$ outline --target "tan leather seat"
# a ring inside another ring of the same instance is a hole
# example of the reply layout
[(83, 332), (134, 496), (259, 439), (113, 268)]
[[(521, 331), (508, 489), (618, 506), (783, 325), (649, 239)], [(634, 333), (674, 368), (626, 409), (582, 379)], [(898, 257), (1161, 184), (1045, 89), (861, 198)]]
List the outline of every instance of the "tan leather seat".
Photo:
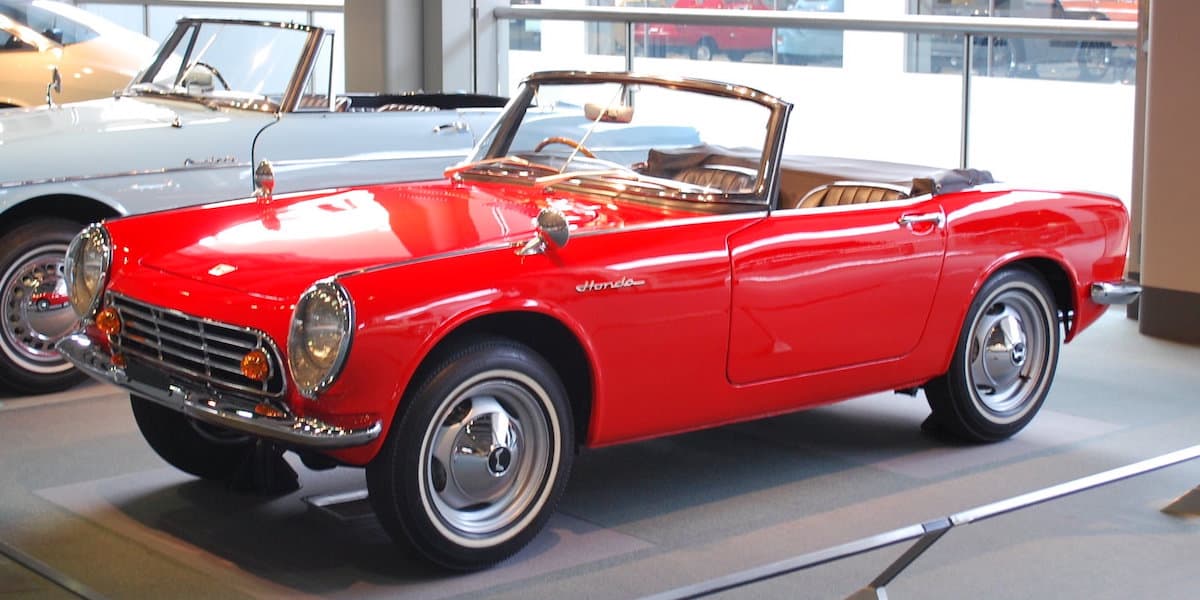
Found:
[(438, 110), (435, 106), (412, 104), (392, 103), (383, 105), (375, 109), (378, 112), (430, 112)]
[[(299, 101), (297, 108), (304, 109), (321, 109), (329, 107), (328, 97), (324, 95), (302, 95)], [(334, 101), (333, 112), (347, 112), (351, 103), (351, 98), (344, 96), (335, 96)]]
[(837, 182), (821, 186), (809, 191), (793, 208), (805, 208), (869, 203), (902, 199), (909, 197), (909, 190), (904, 187), (890, 184), (869, 182)]
[(706, 165), (686, 168), (675, 174), (672, 179), (682, 182), (706, 187), (715, 188), (727, 193), (742, 193), (752, 191), (757, 174), (753, 169), (729, 165), (711, 165)]

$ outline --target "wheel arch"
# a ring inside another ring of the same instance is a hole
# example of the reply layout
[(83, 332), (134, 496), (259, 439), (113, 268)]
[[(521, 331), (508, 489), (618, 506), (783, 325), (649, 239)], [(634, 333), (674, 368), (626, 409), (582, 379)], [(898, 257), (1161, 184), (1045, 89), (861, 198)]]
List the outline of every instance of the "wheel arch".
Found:
[(1072, 317), (1076, 308), (1075, 288), (1073, 271), (1061, 260), (1045, 256), (1021, 256), (993, 265), (976, 284), (972, 294), (972, 299), (982, 287), (984, 283), (996, 273), (1007, 268), (1023, 268), (1038, 274), (1050, 289), (1057, 309), (1065, 330), (1064, 341), (1069, 341), (1074, 337), (1075, 329)]
[(107, 218), (122, 216), (121, 211), (101, 201), (81, 195), (60, 193), (53, 193), (27, 199), (3, 212), (3, 219), (0, 219), (0, 236), (5, 235), (17, 226), (38, 218), (60, 218), (78, 222), (83, 225)]
[(594, 382), (593, 363), (582, 341), (575, 332), (559, 319), (541, 312), (514, 310), (507, 310), (475, 316), (455, 325), (439, 339), (421, 361), (405, 388), (404, 395), (408, 394), (415, 382), (421, 381), (428, 370), (433, 368), (448, 353), (465, 341), (474, 338), (492, 336), (507, 338), (530, 347), (551, 364), (566, 388), (574, 422), (576, 444), (582, 446), (588, 441), (594, 396)]

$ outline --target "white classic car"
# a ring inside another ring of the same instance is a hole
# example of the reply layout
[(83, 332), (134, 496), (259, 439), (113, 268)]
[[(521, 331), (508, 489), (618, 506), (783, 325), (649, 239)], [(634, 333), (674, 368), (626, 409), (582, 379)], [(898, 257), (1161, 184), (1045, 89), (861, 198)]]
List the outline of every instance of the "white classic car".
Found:
[(47, 86), (52, 80), (52, 72), (56, 68), (63, 83), (53, 97), (60, 103), (111, 96), (114, 90), (123, 88), (154, 54), (157, 45), (152, 39), (71, 5), (45, 0), (0, 0), (0, 108), (38, 105), (46, 102)]
[(0, 110), (0, 388), (11, 393), (43, 393), (63, 389), (83, 379), (52, 347), (77, 319), (67, 302), (62, 262), (69, 241), (85, 224), (110, 217), (252, 195), (257, 186), (273, 184), (275, 194), (347, 185), (438, 178), (445, 167), (465, 156), (497, 116), (503, 97), (465, 94), (334, 95), (332, 84), (332, 32), (304, 25), (215, 19), (181, 19), (152, 62), (115, 97), (69, 104)]

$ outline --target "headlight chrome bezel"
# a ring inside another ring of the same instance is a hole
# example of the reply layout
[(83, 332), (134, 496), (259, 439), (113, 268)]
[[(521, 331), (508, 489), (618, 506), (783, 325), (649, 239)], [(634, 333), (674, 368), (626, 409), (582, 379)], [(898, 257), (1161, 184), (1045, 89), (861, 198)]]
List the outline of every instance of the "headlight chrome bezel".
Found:
[[(105, 227), (98, 223), (93, 223), (77, 234), (68, 247), (64, 261), (64, 270), (70, 302), (73, 309), (81, 319), (93, 319), (98, 312), (109, 275), (112, 261), (112, 248), (111, 239)], [(97, 275), (95, 289), (86, 289), (84, 273), (76, 273), (77, 268), (86, 269), (90, 261), (87, 252), (98, 251), (100, 267)], [(86, 294), (91, 296), (85, 300), (76, 285), (83, 285)]]
[[(355, 314), (353, 301), (343, 286), (331, 279), (316, 283), (302, 294), (295, 307), (292, 317), (287, 339), (288, 365), (290, 375), (299, 393), (305, 398), (311, 400), (315, 399), (337, 380), (345, 364), (351, 345)], [(336, 346), (336, 354), (329, 365), (323, 366), (315, 363), (309, 348), (310, 335), (307, 330), (311, 323), (306, 322), (311, 302), (322, 302), (337, 313), (340, 338)]]

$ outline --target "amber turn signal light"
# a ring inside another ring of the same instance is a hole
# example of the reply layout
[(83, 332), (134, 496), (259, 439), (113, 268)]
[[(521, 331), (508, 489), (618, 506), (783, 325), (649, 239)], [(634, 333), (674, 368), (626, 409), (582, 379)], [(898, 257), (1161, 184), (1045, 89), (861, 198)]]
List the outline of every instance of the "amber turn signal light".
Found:
[(112, 355), (111, 360), (113, 366), (119, 368), (124, 368), (128, 365), (125, 356), (120, 353), (116, 353)]
[(263, 402), (255, 405), (254, 412), (258, 415), (271, 418), (283, 418), (287, 416), (285, 412), (267, 403)]
[(270, 365), (268, 357), (262, 349), (255, 349), (246, 354), (242, 359), (240, 365), (241, 373), (246, 377), (255, 381), (265, 381), (269, 375), (270, 371)]
[(116, 310), (110, 307), (107, 307), (100, 311), (95, 318), (95, 325), (100, 331), (109, 336), (113, 336), (120, 332), (121, 328), (121, 323), (120, 318)]

